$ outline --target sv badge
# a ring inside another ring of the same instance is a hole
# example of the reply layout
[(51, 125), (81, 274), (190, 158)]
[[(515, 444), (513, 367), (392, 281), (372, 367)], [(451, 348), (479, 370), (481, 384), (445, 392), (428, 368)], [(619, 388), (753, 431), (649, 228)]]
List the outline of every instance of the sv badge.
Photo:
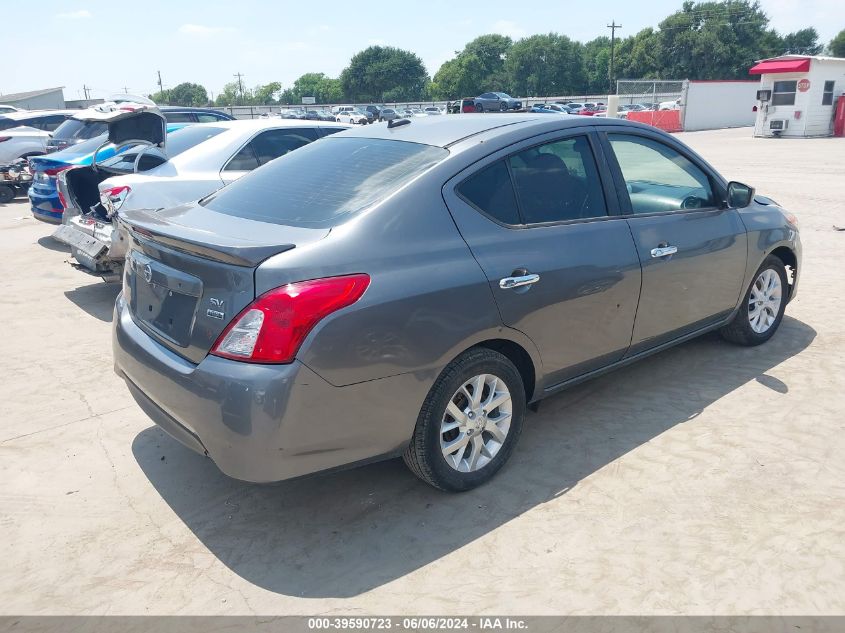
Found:
[(225, 302), (224, 300), (211, 297), (208, 302), (214, 307), (207, 309), (206, 314), (208, 317), (220, 320), (222, 320), (225, 318), (225, 314), (224, 310)]

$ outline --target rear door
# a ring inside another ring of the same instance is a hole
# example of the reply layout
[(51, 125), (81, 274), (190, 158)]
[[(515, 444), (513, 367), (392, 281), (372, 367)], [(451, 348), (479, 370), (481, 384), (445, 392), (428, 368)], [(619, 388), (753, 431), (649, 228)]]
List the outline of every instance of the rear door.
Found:
[(724, 207), (725, 198), (718, 177), (681, 145), (668, 142), (659, 135), (629, 128), (618, 128), (603, 139), (616, 180), (624, 213), (633, 235), (642, 266), (642, 289), (632, 341), (631, 354), (674, 339), (721, 320), (731, 312), (738, 302), (746, 266), (747, 242), (745, 229), (737, 210)]
[(595, 137), (587, 127), (574, 132), (547, 134), (500, 151), (474, 165), (448, 182), (442, 191), (460, 231), (488, 279), (504, 323), (526, 334), (537, 346), (541, 354), (547, 387), (620, 360), (629, 347), (640, 287), (640, 265), (627, 221), (616, 216), (616, 198)]
[(227, 184), (241, 177), (245, 174), (270, 161), (318, 139), (319, 135), (317, 128), (311, 127), (301, 128), (282, 128), (266, 130), (258, 134), (247, 143), (226, 163), (221, 171), (220, 178)]

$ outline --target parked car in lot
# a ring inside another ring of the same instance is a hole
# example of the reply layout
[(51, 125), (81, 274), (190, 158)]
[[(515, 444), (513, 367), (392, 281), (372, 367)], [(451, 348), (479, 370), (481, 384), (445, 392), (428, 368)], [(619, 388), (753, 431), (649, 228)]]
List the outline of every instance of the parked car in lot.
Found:
[[(82, 142), (105, 134), (107, 126), (103, 122), (89, 119), (88, 110), (77, 111), (77, 112), (58, 127), (47, 144), (47, 152), (52, 153)], [(160, 106), (159, 110), (163, 113), (168, 123), (203, 123), (234, 120), (232, 116), (223, 112), (207, 108), (200, 108), (169, 106)], [(142, 105), (154, 105), (152, 101), (145, 100), (149, 102)]]
[(338, 113), (335, 117), (336, 122), (340, 123), (355, 124), (367, 124), (369, 121), (369, 117), (364, 113), (357, 111), (343, 111)]
[(0, 132), (19, 127), (28, 127), (47, 132), (52, 132), (56, 129), (69, 117), (76, 111), (72, 110), (41, 110), (37, 111), (18, 111), (0, 115)]
[(423, 110), (426, 115), (431, 116), (438, 116), (443, 114), (441, 110), (437, 107), (433, 106), (428, 106), (430, 107), (427, 107)]
[[(115, 155), (117, 148), (112, 144), (108, 144), (106, 133), (79, 144), (70, 146), (61, 151), (40, 156), (30, 156), (29, 165), (33, 180), (28, 192), (33, 217), (42, 221), (55, 224), (62, 221), (64, 208), (57, 185), (58, 175), (67, 169), (77, 166), (92, 165), (96, 154), (97, 161), (103, 161)], [(167, 133), (186, 127), (186, 123), (167, 124)]]
[(390, 121), (396, 119), (400, 117), (400, 115), (395, 109), (386, 107), (381, 110), (380, 115), (380, 120), (385, 121)]
[(19, 112), (23, 110), (13, 106), (5, 104), (0, 104), (0, 115), (3, 115), (15, 112)]
[(680, 110), (681, 106), (681, 100), (679, 97), (678, 99), (666, 101), (659, 103), (658, 110)]
[(569, 114), (570, 112), (566, 106), (552, 103), (553, 104), (536, 104), (531, 107), (529, 111), (534, 113), (555, 114)]
[(522, 101), (502, 92), (488, 92), (480, 95), (474, 98), (475, 112), (498, 111), (517, 110), (522, 108)]
[[(261, 165), (325, 136), (349, 128), (342, 124), (278, 119), (257, 119), (194, 125), (166, 136), (166, 147), (154, 148), (156, 136), (148, 137), (149, 145), (133, 145), (100, 165), (68, 170), (62, 173), (59, 183), (65, 202), (64, 224), (54, 233), (53, 237), (72, 246), (72, 255), (87, 272), (107, 277), (118, 275), (123, 265), (126, 242), (116, 230), (117, 215), (127, 210), (141, 208), (152, 209), (169, 208), (201, 198), (234, 181)], [(117, 124), (126, 125), (128, 121), (121, 119)]]
[(19, 158), (39, 155), (45, 153), (47, 144), (50, 138), (50, 133), (45, 131), (30, 127), (15, 127), (0, 132), (0, 165), (11, 163)]
[(521, 432), (526, 406), (572, 385), (714, 329), (742, 346), (764, 343), (775, 333), (801, 278), (801, 246), (795, 218), (748, 186), (728, 181), (678, 139), (648, 126), (616, 120), (509, 114), (415, 119), (399, 127), (371, 126), (337, 134), (284, 156), (197, 202), (159, 211), (131, 210), (119, 215), (129, 243), (126, 270), (113, 321), (114, 367), (145, 412), (177, 440), (214, 460), (225, 474), (247, 481), (271, 481), (401, 454), (416, 476), (443, 490), (468, 490), (490, 479), (511, 456)]

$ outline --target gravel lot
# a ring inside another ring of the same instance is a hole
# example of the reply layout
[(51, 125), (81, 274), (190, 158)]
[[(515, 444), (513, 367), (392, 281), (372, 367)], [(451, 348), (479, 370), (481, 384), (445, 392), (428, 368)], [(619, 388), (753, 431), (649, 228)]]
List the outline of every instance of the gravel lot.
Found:
[(538, 414), (531, 414), (512, 463), (489, 485), (461, 496), (439, 493), (416, 480), (398, 461), (271, 486), (246, 485), (223, 477), (209, 460), (191, 453), (153, 427), (111, 370), (110, 312), (118, 290), (65, 265), (68, 253), (49, 237), (53, 229), (32, 219), (24, 201), (0, 207), (0, 322), (3, 326), (0, 438), (0, 610), (6, 614), (307, 614), (354, 613), (409, 614), (845, 614), (845, 292), (845, 232), (835, 232), (831, 225), (845, 226), (845, 139), (753, 140), (749, 128), (680, 135), (728, 177), (751, 183), (798, 214), (805, 253), (799, 293), (774, 340), (754, 350), (735, 347), (709, 335), (545, 401)]

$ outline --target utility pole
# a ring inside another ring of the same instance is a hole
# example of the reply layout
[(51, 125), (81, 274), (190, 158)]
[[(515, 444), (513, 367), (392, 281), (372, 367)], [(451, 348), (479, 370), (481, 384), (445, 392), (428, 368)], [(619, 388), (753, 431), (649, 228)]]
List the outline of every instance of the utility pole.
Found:
[[(164, 94), (162, 80), (160, 70), (158, 70), (157, 73), (158, 76), (159, 94), (162, 95)], [(165, 101), (169, 102), (169, 98), (166, 98)]]
[(83, 90), (85, 97), (85, 101), (89, 100), (89, 92), (90, 88), (85, 85), (83, 85)]
[(239, 72), (233, 75), (233, 76), (237, 78), (238, 82), (241, 105), (243, 105), (243, 101), (244, 95), (242, 80), (243, 75)]
[(609, 90), (609, 94), (614, 93), (613, 81), (614, 71), (615, 37), (615, 31), (623, 26), (620, 24), (616, 24), (614, 19), (611, 25), (607, 25), (607, 28), (610, 28), (612, 33), (611, 38), (611, 47), (609, 68), (608, 72)]
[(124, 90), (125, 94), (128, 94), (128, 87), (124, 86)]

